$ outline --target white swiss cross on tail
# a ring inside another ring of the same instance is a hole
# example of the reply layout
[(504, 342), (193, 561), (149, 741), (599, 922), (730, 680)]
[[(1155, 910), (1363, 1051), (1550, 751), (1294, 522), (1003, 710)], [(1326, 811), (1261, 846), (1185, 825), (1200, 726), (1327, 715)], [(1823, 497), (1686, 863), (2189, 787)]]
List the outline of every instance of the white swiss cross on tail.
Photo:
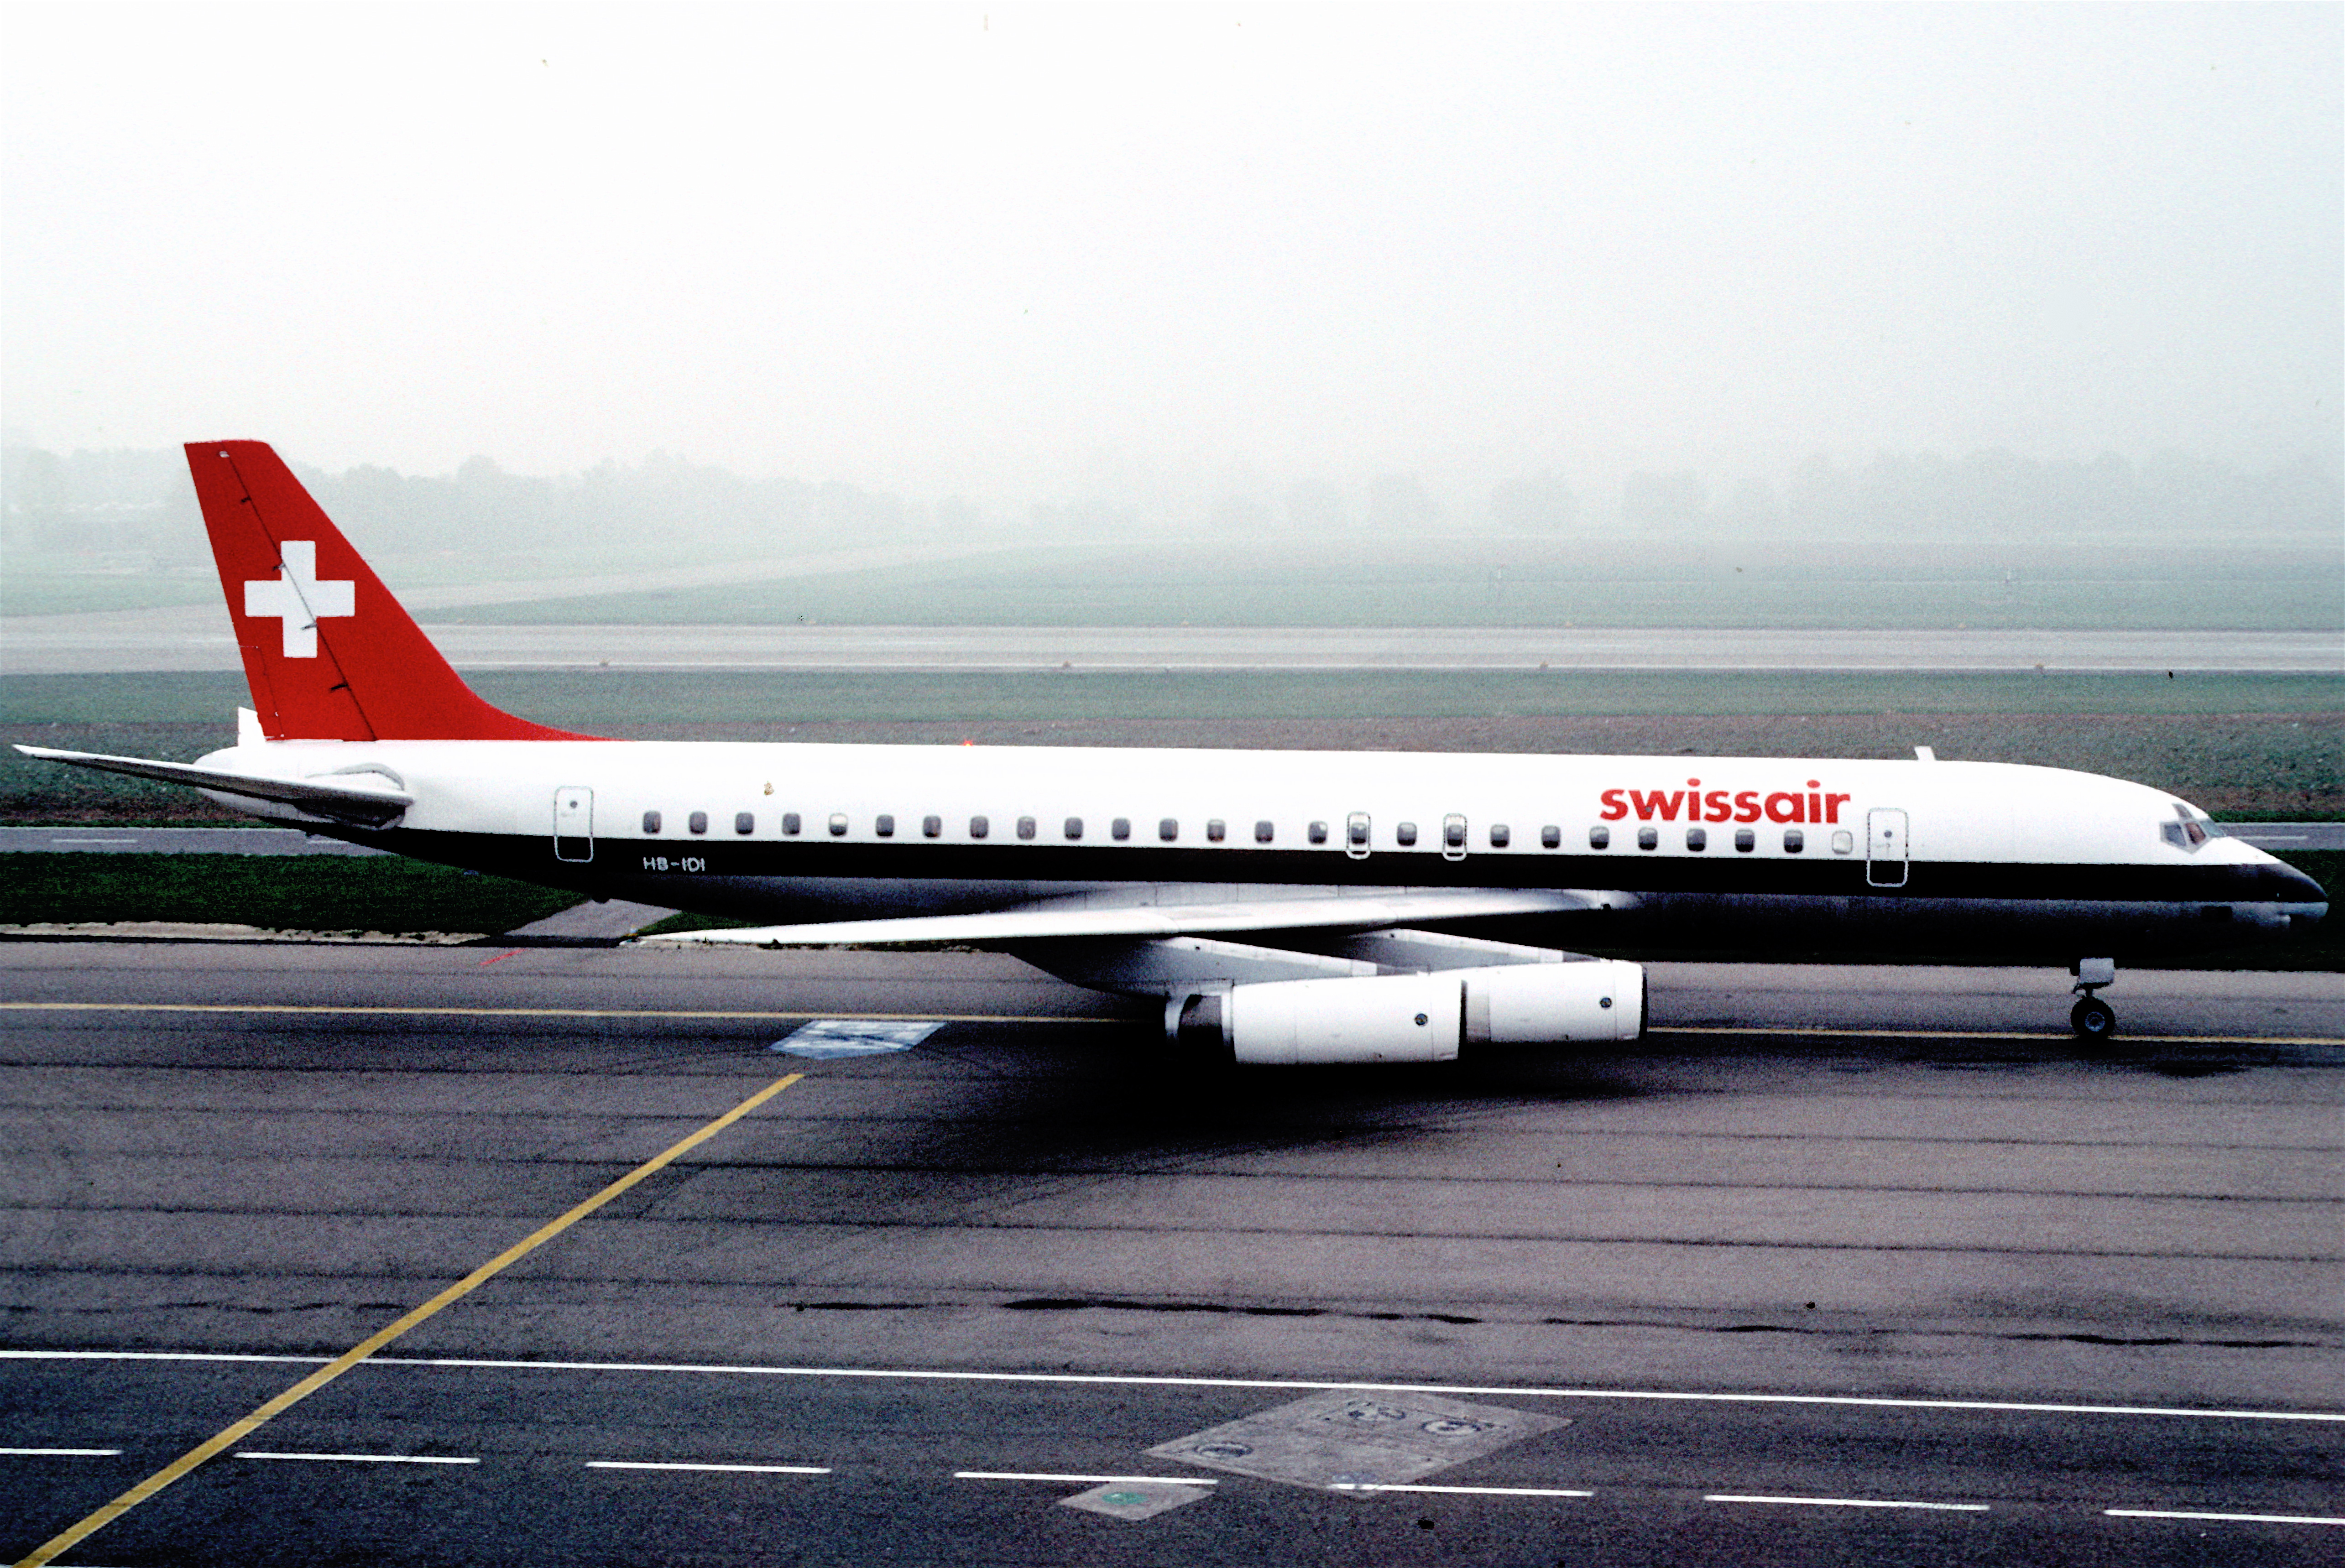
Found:
[(280, 549), (280, 576), (275, 580), (249, 580), (245, 582), (245, 613), (250, 617), (281, 617), (285, 658), (316, 658), (317, 652), (316, 622), (330, 617), (349, 617), (354, 614), (354, 581), (317, 581), (315, 541), (288, 540)]

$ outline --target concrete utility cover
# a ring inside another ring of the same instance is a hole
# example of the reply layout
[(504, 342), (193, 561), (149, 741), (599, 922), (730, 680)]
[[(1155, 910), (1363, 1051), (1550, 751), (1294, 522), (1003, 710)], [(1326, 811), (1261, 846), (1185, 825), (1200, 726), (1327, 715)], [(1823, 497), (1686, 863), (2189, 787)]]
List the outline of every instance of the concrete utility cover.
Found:
[(1335, 1391), (1317, 1394), (1152, 1448), (1150, 1456), (1310, 1487), (1409, 1482), (1518, 1442), (1568, 1425), (1568, 1421), (1422, 1393)]
[(824, 1060), (909, 1050), (945, 1026), (941, 1022), (914, 1021), (908, 1022), (827, 1019), (809, 1022), (769, 1048), (809, 1059)]
[(1209, 1488), (1159, 1482), (1106, 1483), (1060, 1501), (1063, 1506), (1130, 1521), (1140, 1521), (1212, 1494)]

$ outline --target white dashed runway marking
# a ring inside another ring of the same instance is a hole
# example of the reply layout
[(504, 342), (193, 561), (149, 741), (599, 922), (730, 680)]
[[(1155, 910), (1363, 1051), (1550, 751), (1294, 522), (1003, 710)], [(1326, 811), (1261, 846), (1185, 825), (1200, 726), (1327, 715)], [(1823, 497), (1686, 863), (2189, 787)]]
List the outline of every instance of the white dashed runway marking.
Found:
[(482, 1462), (476, 1457), (246, 1451), (239, 1451), (233, 1456), (240, 1460), (262, 1461), (443, 1465), (477, 1465)]
[(1803, 1497), (1740, 1494), (1705, 1494), (1704, 1501), (1716, 1503), (1886, 1509), (1985, 1512), (1990, 1511), (1990, 1505), (1982, 1503), (1958, 1503), (1921, 1501)]
[(627, 1461), (587, 1461), (584, 1467), (596, 1470), (654, 1472), (694, 1472), (825, 1475), (833, 1473), (831, 1467), (763, 1463)]
[(1568, 1498), (1589, 1498), (1596, 1494), (1588, 1490), (1522, 1487), (1357, 1482), (1339, 1482), (1332, 1485), (1329, 1490), (1343, 1492), (1421, 1493), (1487, 1496)]
[(1216, 1479), (1184, 1476), (1146, 1476), (1046, 1472), (956, 1471), (953, 1477), (961, 1480), (1043, 1482), (1094, 1485), (1102, 1484), (1211, 1486), (1219, 1484)]
[(2327, 1526), (2345, 1526), (2345, 1517), (2310, 1516), (2279, 1514), (2128, 1509), (2107, 1509), (2103, 1511), (2106, 1516), (2192, 1521), (2236, 1522)]

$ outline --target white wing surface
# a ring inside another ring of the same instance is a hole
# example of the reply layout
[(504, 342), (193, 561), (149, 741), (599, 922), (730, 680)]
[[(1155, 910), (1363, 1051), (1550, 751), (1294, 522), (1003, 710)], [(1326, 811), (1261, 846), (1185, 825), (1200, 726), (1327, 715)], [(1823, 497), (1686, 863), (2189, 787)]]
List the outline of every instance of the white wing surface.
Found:
[(980, 913), (700, 931), (642, 938), (646, 942), (741, 944), (766, 946), (973, 946), (1066, 938), (1155, 937), (1306, 929), (1365, 930), (1476, 917), (1549, 914), (1593, 908), (1612, 896), (1578, 890), (1400, 888), (1374, 893), (1241, 898), (1214, 903), (1120, 904), (1104, 907), (1072, 902), (1046, 903)]

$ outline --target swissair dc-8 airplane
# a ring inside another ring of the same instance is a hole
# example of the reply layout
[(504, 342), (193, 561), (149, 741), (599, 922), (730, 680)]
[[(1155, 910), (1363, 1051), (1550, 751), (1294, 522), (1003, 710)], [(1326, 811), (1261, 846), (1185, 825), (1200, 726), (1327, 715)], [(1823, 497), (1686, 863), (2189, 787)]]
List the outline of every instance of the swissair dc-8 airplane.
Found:
[(1742, 946), (1908, 933), (1918, 942), (2015, 936), (2077, 974), (2072, 1026), (2089, 1040), (2113, 1032), (2111, 953), (2276, 931), (2327, 913), (2320, 885), (2256, 847), (2208, 832), (2206, 814), (2161, 790), (2110, 778), (2026, 765), (1904, 761), (625, 742), (556, 731), (494, 709), (468, 688), (269, 446), (222, 440), (186, 448), (253, 697), (234, 745), (192, 765), (19, 746), (34, 757), (191, 785), (239, 811), (434, 862), (680, 909), (775, 923), (676, 939), (773, 945), (955, 945), (1004, 950), (1081, 986), (1163, 999), (1170, 1039), (1247, 1063), (1437, 1061), (1487, 1046), (1637, 1038), (1646, 1027), (1644, 970), (1545, 946), (1574, 940), (1609, 947), (1653, 926)]

